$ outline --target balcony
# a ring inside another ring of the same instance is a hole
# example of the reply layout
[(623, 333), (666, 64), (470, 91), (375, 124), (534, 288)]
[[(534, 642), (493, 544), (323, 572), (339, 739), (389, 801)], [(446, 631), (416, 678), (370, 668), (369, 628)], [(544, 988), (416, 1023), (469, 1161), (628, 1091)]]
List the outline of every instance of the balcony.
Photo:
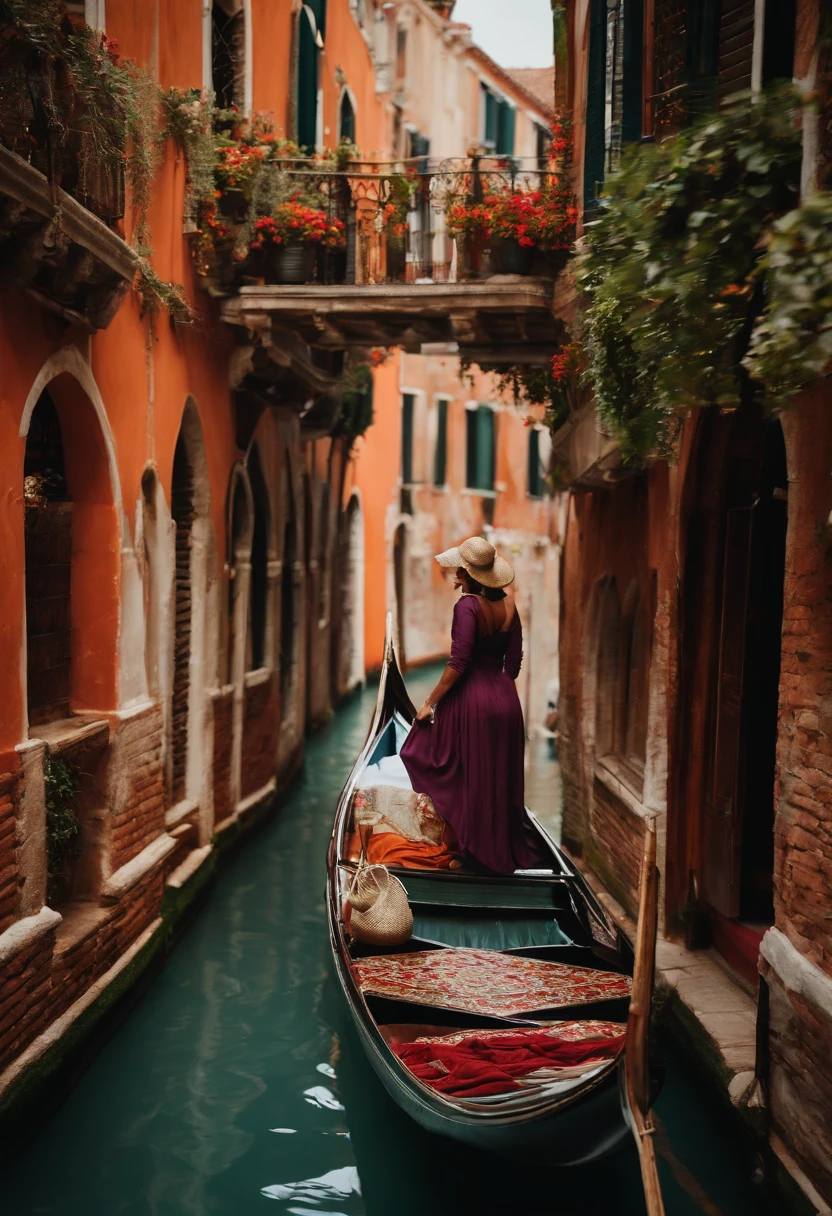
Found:
[[(548, 236), (533, 242), (498, 238), (478, 216), (524, 206), (541, 229), (548, 199), (545, 174), (516, 162), (474, 157), (432, 165), (425, 161), (392, 165), (362, 161), (337, 169), (285, 158), (269, 166), (269, 186), (263, 187), (263, 173), (253, 190), (220, 189), (219, 203), (199, 232), (195, 254), (205, 287), (223, 300), (222, 319), (243, 331), (264, 336), (275, 326), (293, 330), (310, 346), (333, 350), (396, 345), (417, 353), (427, 344), (457, 343), (461, 354), (475, 362), (546, 362), (564, 334), (555, 299), (558, 274), (565, 260), (567, 216), (550, 205), (545, 217)], [(280, 199), (264, 214), (258, 198)]]
[(109, 325), (136, 272), (136, 253), (105, 222), (60, 186), (51, 183), (36, 167), (5, 147), (0, 146), (0, 282), (23, 289), (49, 310), (91, 332)]
[(119, 226), (125, 208), (125, 163), (128, 143), (126, 113), (135, 81), (131, 71), (119, 65), (113, 46), (59, 6), (38, 16), (23, 13), (24, 6), (13, 6), (0, 21), (0, 195), (0, 282), (24, 289), (48, 309), (91, 332), (108, 325), (136, 273), (137, 257), (113, 227)]

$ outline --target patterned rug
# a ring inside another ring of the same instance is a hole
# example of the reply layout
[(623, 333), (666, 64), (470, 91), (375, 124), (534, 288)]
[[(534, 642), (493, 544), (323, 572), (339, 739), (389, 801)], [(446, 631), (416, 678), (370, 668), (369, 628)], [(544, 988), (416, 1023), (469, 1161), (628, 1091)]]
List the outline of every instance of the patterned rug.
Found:
[(631, 978), (615, 973), (542, 961), (476, 949), (449, 948), (398, 955), (377, 956), (357, 961), (351, 969), (362, 992), (391, 999), (488, 1016), (517, 1016), (539, 1010), (573, 1006), (630, 996)]

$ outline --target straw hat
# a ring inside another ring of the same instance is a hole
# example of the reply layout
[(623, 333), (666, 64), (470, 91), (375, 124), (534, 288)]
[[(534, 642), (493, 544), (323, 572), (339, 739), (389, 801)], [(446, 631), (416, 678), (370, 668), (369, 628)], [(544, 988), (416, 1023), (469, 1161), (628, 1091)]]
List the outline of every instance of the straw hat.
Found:
[(436, 556), (435, 560), (444, 568), (464, 568), (471, 577), (484, 586), (492, 588), (502, 588), (512, 583), (515, 578), (515, 573), (511, 565), (497, 554), (495, 547), (482, 537), (472, 537), (464, 541), (457, 547), (451, 548)]

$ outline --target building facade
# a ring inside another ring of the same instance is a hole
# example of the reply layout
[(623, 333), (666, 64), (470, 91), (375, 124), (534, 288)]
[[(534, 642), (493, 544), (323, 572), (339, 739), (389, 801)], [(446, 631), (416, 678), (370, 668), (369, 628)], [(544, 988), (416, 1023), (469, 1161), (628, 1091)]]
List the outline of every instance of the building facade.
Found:
[[(450, 599), (424, 555), (488, 527), (518, 567), (518, 597), (553, 660), (551, 607), (557, 586), (558, 529), (543, 484), (546, 440), (476, 367), (466, 388), (456, 354), (421, 355), (422, 342), (439, 336), (447, 353), (466, 285), (455, 286), (453, 243), (439, 224), (431, 237), (448, 282), (415, 286), (410, 271), (381, 294), (377, 319), (363, 320), (372, 291), (379, 181), (396, 158), (465, 157), (471, 145), (537, 161), (548, 108), (472, 47), (465, 27), (453, 26), (450, 4), (237, 0), (146, 5), (125, 0), (40, 9), (34, 44), (25, 6), (10, 5), (0, 68), (13, 86), (0, 105), (0, 465), (2, 469), (0, 663), (6, 677), (0, 713), (0, 1113), (15, 1122), (21, 1098), (60, 1070), (64, 1038), (77, 1041), (162, 947), (227, 846), (273, 806), (302, 763), (304, 734), (379, 663), (386, 610), (395, 610), (405, 651), (416, 661), (445, 653)], [(285, 145), (275, 171), (325, 175), (320, 200), (345, 204), (332, 258), (320, 257), (299, 287), (283, 286), (243, 228), (253, 203), (237, 166), (266, 160)], [(497, 315), (551, 319), (551, 281), (500, 285), (482, 280), (460, 332)], [(375, 422), (360, 440), (347, 422), (349, 399), (366, 407), (368, 388), (348, 389), (349, 359), (366, 359), (370, 346), (384, 352), (371, 376)], [(79, 82), (91, 65), (130, 98), (130, 113), (105, 114), (107, 145)], [(438, 47), (454, 61), (442, 112), (423, 111)], [(490, 419), (490, 447), (469, 477), (470, 418)], [(348, 175), (323, 155), (343, 140), (363, 166)], [(351, 333), (327, 319), (323, 298), (357, 310)], [(401, 311), (422, 314), (426, 300), (434, 329), (408, 326), (400, 352)], [(411, 247), (422, 245), (427, 205), (408, 214)], [(528, 692), (531, 720), (542, 717), (543, 683)], [(211, 157), (207, 196), (200, 154), (207, 138)], [(442, 479), (436, 415), (444, 402)], [(420, 619), (420, 605), (432, 590), (430, 618)]]
[[(659, 837), (662, 933), (687, 950), (668, 950), (667, 987), (678, 996), (705, 957), (718, 980), (687, 1001), (687, 1017), (717, 1049), (723, 1090), (779, 1155), (819, 1211), (832, 1199), (832, 1092), (825, 1078), (832, 1039), (832, 959), (829, 948), (830, 854), (830, 556), (828, 526), (832, 504), (829, 380), (808, 387), (784, 408), (768, 414), (749, 400), (729, 409), (702, 405), (686, 412), (671, 460), (653, 456), (635, 473), (622, 463), (620, 442), (588, 404), (552, 438), (568, 469), (572, 487), (564, 540), (560, 726), (565, 838), (624, 907), (634, 913), (645, 819), (654, 816)], [(629, 143), (661, 138), (684, 126), (700, 102), (724, 112), (735, 92), (793, 78), (799, 91), (817, 100), (803, 112), (802, 199), (828, 184), (829, 60), (822, 34), (823, 6), (807, 0), (792, 4), (679, 5), (662, 0), (614, 5), (580, 1), (556, 6), (561, 38), (557, 57), (558, 89), (573, 116), (577, 183), (588, 216), (596, 214), (605, 179)], [(727, 973), (737, 995), (720, 986)]]

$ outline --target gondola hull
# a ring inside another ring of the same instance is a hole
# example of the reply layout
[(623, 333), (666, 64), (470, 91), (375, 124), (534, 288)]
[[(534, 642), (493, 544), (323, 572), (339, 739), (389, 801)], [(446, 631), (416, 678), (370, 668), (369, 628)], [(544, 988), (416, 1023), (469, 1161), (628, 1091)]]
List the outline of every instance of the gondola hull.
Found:
[[(590, 1162), (618, 1149), (631, 1133), (621, 1103), (619, 1077), (623, 1056), (608, 1061), (572, 1087), (544, 1093), (539, 1100), (530, 1096), (504, 1113), (483, 1103), (480, 1111), (441, 1094), (409, 1072), (389, 1047), (353, 974), (350, 941), (342, 919), (344, 888), (340, 875), (345, 834), (357, 777), (396, 713), (407, 724), (414, 717), (389, 636), (378, 701), (369, 735), (339, 801), (328, 860), (328, 917), (335, 972), (367, 1058), (390, 1097), (424, 1129), (486, 1151), (558, 1167)], [(515, 884), (539, 900), (557, 887), (560, 899), (567, 897), (589, 927), (591, 921), (606, 926), (608, 941), (600, 950), (609, 967), (632, 975), (632, 949), (626, 938), (599, 905), (584, 880), (532, 817), (532, 821), (552, 851), (553, 873), (551, 880), (533, 877)], [(477, 911), (487, 916), (511, 905), (512, 878), (493, 880), (493, 906), (486, 898)], [(436, 889), (449, 904), (453, 903), (454, 876), (444, 874), (436, 879)]]

